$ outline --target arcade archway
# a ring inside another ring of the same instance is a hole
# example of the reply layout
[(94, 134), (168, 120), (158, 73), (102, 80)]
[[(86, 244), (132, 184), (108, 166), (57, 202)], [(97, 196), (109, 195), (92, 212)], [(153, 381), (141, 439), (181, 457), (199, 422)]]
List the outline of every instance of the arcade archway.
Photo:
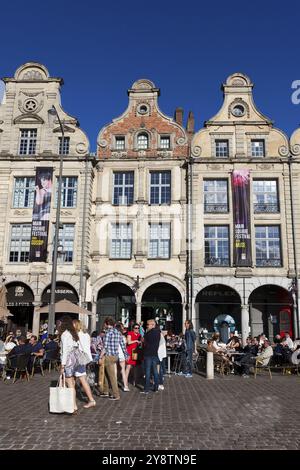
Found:
[(177, 288), (167, 283), (156, 283), (147, 288), (142, 297), (142, 302), (141, 306), (142, 310), (141, 314), (141, 318), (145, 325), (148, 319), (155, 318), (162, 330), (172, 330), (177, 334), (182, 331), (182, 300), (181, 295)]
[[(65, 299), (75, 304), (78, 304), (79, 298), (76, 290), (71, 284), (61, 281), (56, 282), (55, 297), (55, 303)], [(44, 290), (41, 297), (41, 302), (42, 306), (49, 305), (51, 296), (51, 285), (48, 285)], [(78, 318), (78, 314), (71, 313), (66, 311), (65, 313), (55, 313), (55, 319), (56, 321), (60, 320), (64, 315), (68, 315), (72, 318)], [(48, 321), (48, 313), (42, 313), (40, 316), (40, 320), (41, 324), (42, 324)]]
[(252, 336), (257, 336), (263, 332), (272, 341), (275, 336), (279, 334), (282, 335), (286, 332), (289, 332), (292, 337), (293, 335), (293, 302), (292, 295), (285, 289), (279, 286), (273, 285), (263, 285), (254, 290), (249, 297), (250, 311), (251, 332)]
[(199, 329), (201, 330), (206, 329), (209, 335), (215, 332), (219, 332), (223, 342), (227, 342), (230, 332), (236, 331), (241, 332), (241, 300), (239, 295), (235, 290), (228, 286), (220, 284), (214, 284), (203, 289), (197, 294), (196, 301), (196, 308), (198, 311)]
[(135, 321), (136, 317), (136, 312), (135, 295), (131, 288), (124, 284), (119, 282), (109, 283), (99, 290), (97, 298), (97, 329), (102, 328), (104, 319), (108, 316), (113, 317), (116, 321), (120, 321), (127, 327), (130, 321)]
[(8, 322), (7, 329), (16, 331), (18, 328), (23, 333), (27, 332), (28, 329), (32, 329), (33, 320), (34, 304), (33, 306), (34, 299), (34, 295), (31, 289), (25, 284), (21, 282), (14, 282), (6, 284), (7, 292), (7, 306), (10, 312), (14, 316), (8, 318)]

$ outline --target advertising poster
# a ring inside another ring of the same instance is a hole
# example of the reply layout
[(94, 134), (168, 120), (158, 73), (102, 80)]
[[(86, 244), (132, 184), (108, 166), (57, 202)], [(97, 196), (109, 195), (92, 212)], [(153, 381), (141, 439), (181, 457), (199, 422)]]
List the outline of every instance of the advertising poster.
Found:
[(49, 225), (53, 177), (53, 168), (41, 168), (36, 169), (35, 193), (33, 210), (30, 249), (30, 262), (47, 262), (47, 248)]
[(240, 169), (238, 170), (234, 170), (232, 174), (233, 200), (234, 229), (233, 252), (234, 264), (237, 266), (252, 266), (251, 251), (250, 215), (250, 173), (248, 169)]

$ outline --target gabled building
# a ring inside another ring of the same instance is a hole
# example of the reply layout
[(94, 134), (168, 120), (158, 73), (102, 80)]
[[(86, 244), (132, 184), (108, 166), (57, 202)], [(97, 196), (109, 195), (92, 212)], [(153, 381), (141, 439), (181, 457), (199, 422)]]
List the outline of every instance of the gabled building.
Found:
[(174, 328), (177, 332), (181, 331), (186, 315), (186, 199), (186, 162), (189, 152), (189, 136), (193, 131), (193, 118), (190, 113), (187, 133), (182, 125), (182, 110), (177, 108), (174, 120), (162, 113), (158, 106), (159, 89), (150, 80), (142, 79), (135, 82), (128, 91), (129, 103), (126, 111), (100, 130), (97, 143), (98, 147), (94, 198), (95, 206), (93, 225), (93, 241), (90, 266), (91, 274), (91, 286), (95, 309), (100, 323), (102, 317), (111, 314), (126, 324), (131, 320), (140, 321), (156, 317), (162, 327)]
[[(63, 82), (61, 78), (50, 77), (48, 70), (41, 64), (30, 62), (19, 67), (13, 77), (3, 79), (5, 86), (5, 94), (0, 109), (0, 184), (1, 188), (0, 205), (0, 267), (2, 279), (8, 290), (8, 307), (13, 315), (10, 319), (9, 328), (20, 327), (24, 330), (33, 328), (36, 334), (39, 329), (39, 323), (46, 321), (47, 315), (40, 316), (34, 308), (49, 303), (54, 231), (56, 207), (57, 178), (59, 170), (59, 153), (64, 154), (63, 185), (61, 207), (61, 224), (59, 234), (60, 261), (58, 265), (56, 301), (65, 298), (77, 304), (85, 293), (85, 284), (88, 273), (88, 261), (90, 238), (89, 226), (92, 180), (92, 167), (89, 157), (89, 142), (85, 133), (80, 129), (78, 120), (65, 112), (62, 107), (60, 93)], [(48, 244), (46, 260), (42, 262), (30, 262), (30, 248), (33, 205), (38, 191), (43, 190), (39, 180), (37, 187), (36, 174), (43, 167), (52, 181), (52, 192), (49, 223)], [(49, 112), (54, 104), (62, 123), (65, 137), (63, 143), (61, 129), (58, 119)]]
[[(253, 85), (248, 77), (240, 73), (235, 73), (228, 78), (223, 86), (224, 100), (221, 108), (214, 117), (205, 122), (204, 128), (197, 132), (192, 140), (193, 224), (193, 293), (195, 304), (194, 319), (200, 329), (205, 328), (210, 332), (220, 330), (224, 341), (228, 336), (229, 331), (242, 331), (244, 340), (248, 334), (257, 335), (263, 332), (271, 339), (282, 331), (298, 332), (298, 314), (294, 287), (296, 279), (290, 181), (291, 175), (289, 141), (285, 133), (274, 127), (272, 121), (259, 111), (254, 103), (252, 93)], [(299, 196), (296, 192), (295, 208), (297, 212), (295, 220), (298, 235), (299, 208)], [(293, 148), (297, 149), (300, 134), (296, 132), (292, 139)], [(298, 167), (292, 179), (294, 187), (299, 187)]]

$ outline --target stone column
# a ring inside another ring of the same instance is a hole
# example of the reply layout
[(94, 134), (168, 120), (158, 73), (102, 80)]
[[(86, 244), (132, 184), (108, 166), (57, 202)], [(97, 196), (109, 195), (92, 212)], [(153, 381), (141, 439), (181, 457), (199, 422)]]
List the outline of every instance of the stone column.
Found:
[(249, 305), (241, 305), (241, 319), (242, 339), (242, 345), (245, 346), (246, 344), (246, 339), (249, 335), (249, 318), (250, 320), (249, 313)]
[(206, 369), (206, 378), (209, 379), (214, 379), (214, 367), (213, 352), (207, 352)]
[(141, 302), (137, 302), (136, 305), (136, 322), (139, 323), (141, 322)]
[(92, 308), (91, 325), (91, 332), (95, 331), (96, 330), (97, 316), (96, 318), (97, 308), (97, 304), (98, 303), (94, 302), (92, 304)]
[(35, 336), (39, 337), (40, 325), (40, 305), (38, 304), (39, 305), (35, 305), (33, 315), (33, 322), (32, 331)]

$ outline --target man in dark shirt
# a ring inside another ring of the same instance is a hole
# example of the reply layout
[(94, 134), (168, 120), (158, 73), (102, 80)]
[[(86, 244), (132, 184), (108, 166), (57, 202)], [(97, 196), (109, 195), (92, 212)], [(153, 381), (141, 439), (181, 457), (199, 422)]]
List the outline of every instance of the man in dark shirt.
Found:
[(148, 394), (150, 390), (150, 381), (151, 371), (152, 369), (154, 380), (154, 392), (158, 392), (159, 379), (157, 366), (159, 365), (158, 351), (160, 339), (160, 330), (156, 328), (156, 324), (154, 319), (147, 320), (147, 331), (144, 336), (144, 355), (145, 377), (145, 382), (144, 391), (140, 393)]
[(29, 365), (29, 370), (31, 371), (33, 366), (34, 360), (35, 358), (39, 358), (42, 359), (44, 354), (44, 350), (41, 342), (39, 340), (38, 342), (37, 336), (32, 335), (29, 341), (29, 343), (31, 346), (32, 347), (31, 352), (31, 357)]
[(10, 358), (10, 363), (12, 367), (16, 367), (17, 361), (17, 356), (20, 355), (26, 355), (30, 356), (32, 349), (31, 345), (29, 344), (24, 336), (19, 336), (18, 341), (19, 345), (14, 347), (9, 353), (8, 356), (9, 360)]

